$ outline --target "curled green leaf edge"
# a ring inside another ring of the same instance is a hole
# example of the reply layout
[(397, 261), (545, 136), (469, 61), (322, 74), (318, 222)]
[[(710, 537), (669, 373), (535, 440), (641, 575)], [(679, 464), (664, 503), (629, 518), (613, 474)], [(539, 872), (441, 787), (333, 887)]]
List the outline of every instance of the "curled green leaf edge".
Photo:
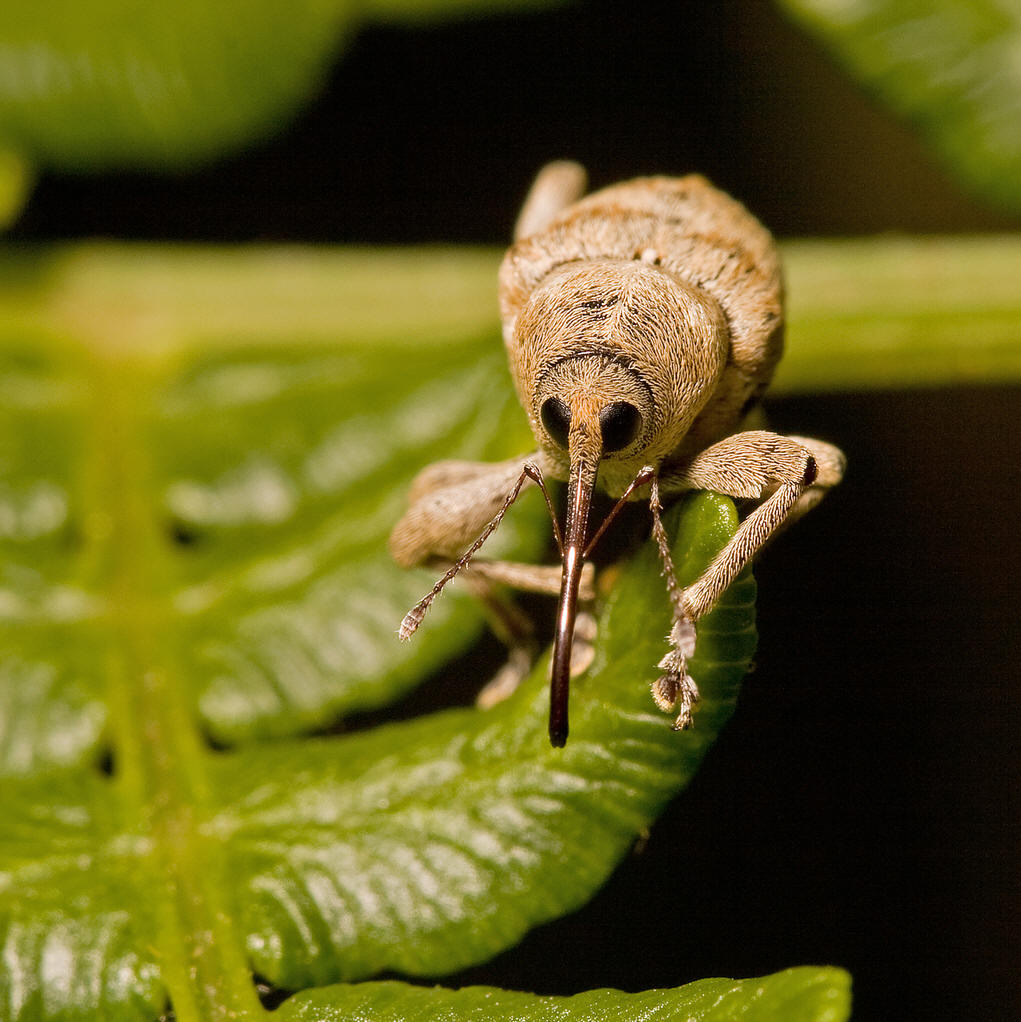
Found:
[(722, 1022), (738, 1018), (750, 1022), (843, 1022), (850, 1017), (850, 976), (839, 968), (802, 966), (758, 978), (742, 980), (704, 979), (677, 988), (628, 993), (609, 989), (593, 990), (567, 997), (544, 997), (480, 986), (453, 990), (437, 987), (426, 989), (394, 981), (322, 988), (295, 995), (280, 1006), (276, 1016), (283, 1022), (340, 1022), (354, 1018), (370, 1018), (383, 1022), (413, 1022), (417, 1019), (441, 1020), (486, 1019), (495, 1022), (527, 1022), (555, 1017), (570, 1022), (606, 1022), (623, 1018), (662, 1019), (698, 1019), (702, 1022)]

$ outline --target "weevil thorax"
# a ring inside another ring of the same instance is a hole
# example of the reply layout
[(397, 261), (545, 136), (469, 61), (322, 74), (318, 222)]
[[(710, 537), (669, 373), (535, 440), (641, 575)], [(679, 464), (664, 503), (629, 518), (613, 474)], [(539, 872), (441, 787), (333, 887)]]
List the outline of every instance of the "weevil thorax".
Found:
[(726, 363), (730, 343), (723, 311), (712, 297), (657, 265), (636, 260), (606, 260), (573, 262), (555, 269), (535, 287), (516, 319), (507, 343), (512, 375), (536, 439), (563, 479), (569, 477), (570, 455), (599, 464), (599, 485), (613, 497), (620, 494), (643, 465), (657, 465), (678, 447), (699, 412), (713, 395)]

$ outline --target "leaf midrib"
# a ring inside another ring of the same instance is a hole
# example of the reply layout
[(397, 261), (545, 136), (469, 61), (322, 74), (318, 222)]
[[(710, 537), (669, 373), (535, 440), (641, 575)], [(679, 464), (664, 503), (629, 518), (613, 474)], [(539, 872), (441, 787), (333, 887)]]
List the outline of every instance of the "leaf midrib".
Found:
[(220, 845), (202, 834), (197, 824), (209, 799), (205, 754), (184, 679), (174, 656), (171, 559), (148, 496), (155, 491), (147, 425), (161, 377), (153, 362), (91, 353), (82, 368), (92, 383), (83, 501), (90, 582), (110, 593), (108, 701), (115, 768), (115, 797), (123, 828), (148, 833), (150, 853), (144, 864), (161, 896), (151, 908), (156, 934), (156, 957), (178, 1022), (263, 1016), (227, 896), (227, 867)]

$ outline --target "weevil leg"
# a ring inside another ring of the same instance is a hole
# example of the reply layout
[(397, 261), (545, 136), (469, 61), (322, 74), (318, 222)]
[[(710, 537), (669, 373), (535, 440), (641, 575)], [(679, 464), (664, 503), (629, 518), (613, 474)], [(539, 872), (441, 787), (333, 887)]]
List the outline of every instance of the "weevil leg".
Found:
[(671, 603), (673, 617), (669, 641), (670, 649), (657, 665), (664, 673), (653, 683), (652, 694), (657, 706), (665, 712), (676, 712), (674, 730), (691, 728), (693, 708), (700, 698), (697, 685), (688, 670), (687, 664), (694, 651), (696, 635), (693, 618), (677, 579), (668, 539), (662, 522), (659, 477), (653, 474), (650, 487), (650, 509), (652, 516), (652, 534), (658, 550)]
[[(476, 702), (481, 708), (488, 708), (510, 696), (529, 672), (537, 657), (538, 649), (530, 620), (518, 610), (515, 604), (495, 588), (494, 583), (519, 591), (551, 596), (559, 595), (562, 576), (562, 565), (535, 565), (513, 562), (476, 559), (465, 569), (464, 577), (487, 610), (491, 626), (496, 634), (508, 647), (508, 661), (479, 693)], [(591, 664), (595, 652), (594, 643), (597, 631), (596, 619), (589, 610), (581, 609), (576, 619), (570, 670), (571, 677), (577, 676)], [(590, 607), (595, 598), (595, 568), (590, 562), (583, 565), (579, 591), (579, 607)], [(527, 622), (527, 630), (520, 626)]]
[(485, 610), (487, 619), (495, 635), (508, 648), (507, 660), (477, 694), (476, 705), (483, 709), (487, 709), (511, 695), (528, 673), (538, 654), (538, 647), (531, 619), (488, 578), (478, 570), (484, 566), (477, 561), (463, 571), (463, 581)]
[[(424, 469), (411, 485), (411, 505), (390, 536), (390, 549), (396, 561), (406, 567), (429, 565), (444, 573), (427, 595), (406, 615), (400, 630), (401, 638), (411, 638), (434, 599), (451, 580), (459, 574), (482, 603), (495, 633), (509, 647), (509, 662), (480, 696), (480, 705), (490, 705), (509, 694), (533, 664), (537, 650), (530, 622), (497, 586), (550, 595), (559, 594), (562, 566), (475, 559), (477, 553), (522, 491), (532, 484), (541, 487), (553, 522), (557, 543), (561, 543), (559, 528), (540, 465), (543, 456), (538, 455), (496, 464), (458, 461), (439, 462)], [(580, 598), (586, 601), (594, 600), (594, 568), (587, 564), (582, 572)]]
[[(517, 562), (475, 559), (467, 569), (467, 573), (520, 591), (552, 596), (559, 595), (562, 576), (562, 565), (535, 565)], [(583, 565), (579, 597), (584, 602), (590, 602), (595, 598), (594, 567), (590, 562)]]
[(691, 462), (683, 474), (690, 488), (709, 489), (737, 497), (766, 498), (741, 524), (732, 538), (698, 580), (685, 590), (685, 600), (695, 621), (704, 616), (749, 561), (781, 525), (815, 505), (826, 490), (841, 480), (844, 468), (844, 457), (837, 448), (819, 441), (804, 442), (802, 438), (786, 437), (764, 431), (752, 431), (734, 435), (710, 447)]
[(516, 458), (500, 463), (445, 461), (427, 466), (414, 480), (410, 489), (408, 509), (392, 530), (389, 541), (390, 552), (396, 562), (406, 568), (420, 566), (438, 558), (450, 562), (458, 561), (464, 552), (492, 524), (486, 539), (520, 492), (534, 484), (526, 469), (532, 459)]
[[(686, 664), (694, 648), (694, 623), (709, 611), (737, 575), (779, 527), (806, 512), (819, 501), (826, 490), (841, 481), (845, 463), (842, 453), (830, 444), (801, 437), (786, 437), (764, 431), (749, 431), (726, 438), (697, 455), (685, 468), (662, 475), (663, 489), (675, 492), (692, 489), (709, 489), (736, 497), (765, 499), (741, 524), (738, 530), (705, 571), (679, 596), (670, 588), (675, 617), (670, 639), (671, 650), (660, 664), (665, 673), (654, 685), (653, 696), (662, 709), (681, 707), (675, 727), (690, 726), (690, 687)], [(669, 553), (659, 519), (658, 495), (655, 490), (652, 505), (654, 535), (666, 566)]]
[(833, 445), (817, 439), (800, 436), (791, 435), (787, 438), (805, 447), (815, 460), (817, 471), (815, 480), (801, 496), (784, 523), (784, 526), (791, 524), (817, 505), (831, 488), (841, 482), (846, 468), (846, 459), (842, 451)]
[[(401, 623), (399, 634), (402, 640), (408, 640), (417, 629), (433, 601), (447, 584), (469, 565), (477, 552), (498, 527), (507, 511), (526, 487), (535, 483), (545, 488), (541, 471), (531, 460), (515, 461), (488, 465), (479, 464), (472, 473), (464, 462), (444, 463), (426, 469), (427, 480), (413, 484), (412, 493), (418, 495), (390, 534), (390, 551), (396, 562), (406, 568), (440, 560), (453, 562), (425, 597), (409, 611)], [(451, 478), (458, 480), (448, 485), (442, 485)]]
[(742, 498), (765, 499), (741, 524), (735, 534), (698, 580), (685, 590), (684, 598), (692, 619), (697, 620), (709, 611), (730, 583), (777, 529), (794, 513), (802, 513), (815, 503), (824, 491), (839, 482), (844, 468), (843, 456), (836, 448), (818, 441), (807, 441), (763, 431), (748, 431), (731, 436), (706, 449), (681, 470), (663, 476), (662, 485), (670, 490), (707, 489)]
[(535, 659), (535, 649), (527, 646), (509, 647), (507, 660), (479, 691), (474, 704), (480, 709), (490, 709), (511, 696), (530, 672)]
[[(508, 648), (508, 661), (479, 693), (475, 703), (482, 708), (488, 708), (508, 697), (529, 672), (537, 657), (539, 650), (531, 618), (522, 612), (500, 587), (552, 596), (558, 595), (563, 571), (560, 565), (534, 565), (515, 562), (475, 559), (462, 573), (463, 580), (484, 608), (494, 634)], [(594, 655), (595, 619), (590, 613), (581, 612), (576, 630), (576, 644), (572, 657), (572, 677), (586, 668)], [(595, 598), (594, 567), (587, 563), (583, 569), (579, 598), (581, 605), (590, 605)]]
[(576, 162), (564, 160), (549, 163), (541, 169), (530, 189), (516, 223), (513, 236), (516, 241), (544, 230), (562, 210), (576, 201), (584, 194), (587, 184), (586, 170)]

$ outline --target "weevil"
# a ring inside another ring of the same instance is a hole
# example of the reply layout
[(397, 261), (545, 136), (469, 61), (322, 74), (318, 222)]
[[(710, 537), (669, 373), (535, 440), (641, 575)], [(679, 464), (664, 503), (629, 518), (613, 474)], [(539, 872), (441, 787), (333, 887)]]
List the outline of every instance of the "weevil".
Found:
[[(425, 468), (412, 484), (409, 509), (391, 532), (391, 552), (400, 565), (447, 568), (433, 588), (403, 619), (399, 635), (409, 639), (444, 586), (461, 572), (484, 597), (498, 584), (558, 595), (551, 677), (549, 736), (553, 746), (564, 746), (568, 733), (568, 695), (579, 596), (591, 596), (591, 549), (627, 501), (647, 500), (672, 610), (672, 626), (651, 694), (661, 710), (675, 714), (674, 728), (690, 728), (699, 691), (686, 666), (695, 646), (695, 625), (777, 528), (810, 508), (844, 475), (844, 457), (836, 447), (815, 439), (741, 428), (760, 403), (783, 349), (783, 281), (778, 253), (771, 235), (744, 207), (700, 176), (639, 178), (583, 196), (587, 180), (581, 166), (564, 160), (543, 168), (528, 194), (499, 273), (499, 305), (512, 378), (538, 447), (532, 454), (496, 464), (444, 460)], [(760, 501), (702, 575), (685, 589), (679, 587), (661, 519), (662, 501), (690, 490), (707, 490)], [(524, 487), (540, 486), (553, 522), (562, 564), (548, 567), (475, 558)], [(589, 506), (596, 487), (617, 501), (594, 535), (589, 534)], [(567, 482), (567, 504), (561, 529), (545, 480)]]

